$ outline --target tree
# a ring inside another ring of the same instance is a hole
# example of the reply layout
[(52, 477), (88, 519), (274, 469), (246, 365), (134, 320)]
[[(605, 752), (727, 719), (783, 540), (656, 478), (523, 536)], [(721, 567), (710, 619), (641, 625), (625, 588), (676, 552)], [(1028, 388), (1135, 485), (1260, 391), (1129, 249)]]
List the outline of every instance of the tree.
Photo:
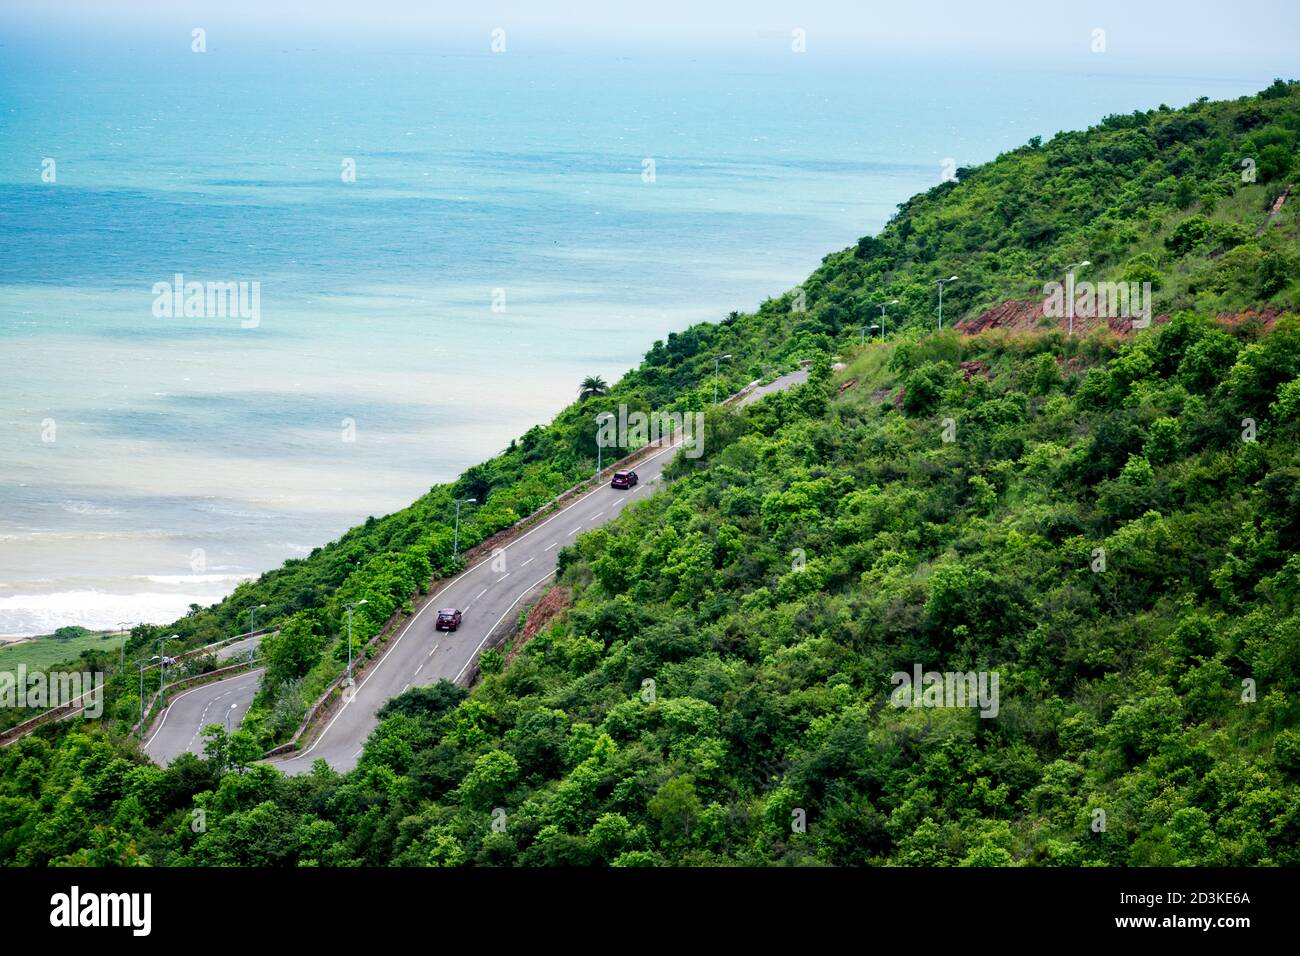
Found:
[(605, 380), (599, 375), (592, 375), (583, 379), (580, 385), (579, 400), (584, 401), (589, 398), (607, 395), (609, 392), (609, 387)]
[(647, 804), (647, 811), (658, 822), (665, 837), (672, 839), (679, 837), (689, 839), (692, 824), (698, 819), (702, 806), (694, 785), (694, 778), (689, 774), (672, 777), (663, 784)]

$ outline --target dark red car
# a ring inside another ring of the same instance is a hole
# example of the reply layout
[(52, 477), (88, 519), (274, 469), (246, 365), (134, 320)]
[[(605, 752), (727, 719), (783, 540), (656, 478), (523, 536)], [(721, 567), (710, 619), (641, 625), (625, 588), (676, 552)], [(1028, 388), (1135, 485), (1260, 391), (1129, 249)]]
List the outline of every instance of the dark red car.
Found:
[(435, 630), (439, 630), (456, 631), (460, 625), (462, 616), (462, 612), (457, 609), (448, 608), (439, 610), (435, 626)]
[(635, 471), (617, 471), (613, 476), (611, 482), (611, 487), (626, 489), (635, 486), (638, 482), (638, 477)]

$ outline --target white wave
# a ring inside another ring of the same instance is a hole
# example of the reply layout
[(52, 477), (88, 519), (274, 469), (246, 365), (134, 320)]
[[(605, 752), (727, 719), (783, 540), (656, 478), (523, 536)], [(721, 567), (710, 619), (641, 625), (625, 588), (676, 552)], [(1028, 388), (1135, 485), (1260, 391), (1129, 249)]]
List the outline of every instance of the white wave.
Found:
[(72, 500), (63, 502), (62, 509), (68, 513), (86, 516), (113, 516), (122, 514), (119, 510), (110, 507), (100, 506), (84, 500)]
[(154, 624), (170, 623), (188, 613), (190, 604), (205, 606), (215, 603), (229, 593), (230, 587), (215, 587), (209, 591), (161, 592), (157, 591), (117, 594), (94, 590), (65, 591), (0, 597), (0, 634), (26, 636), (49, 634), (63, 626), (79, 626), (99, 630), (116, 629), (120, 621), (137, 621)]
[(236, 583), (256, 576), (251, 574), (193, 574), (189, 575), (132, 575), (131, 580), (143, 580), (162, 585), (178, 585), (212, 583)]

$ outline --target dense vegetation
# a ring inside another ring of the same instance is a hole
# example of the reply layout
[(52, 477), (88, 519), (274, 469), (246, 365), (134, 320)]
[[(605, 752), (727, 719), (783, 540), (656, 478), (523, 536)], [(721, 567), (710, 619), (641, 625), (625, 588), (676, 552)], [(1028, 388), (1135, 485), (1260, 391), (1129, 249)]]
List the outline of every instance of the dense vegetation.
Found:
[[(499, 456), (395, 515), (373, 520), (168, 629), (136, 629), (128, 654), (175, 630), (193, 645), (235, 632), (257, 603), (283, 630), (266, 648), (270, 675), (245, 733), (212, 739), (210, 760), (184, 757), (165, 770), (146, 764), (119, 732), (138, 704), (128, 680), (115, 685), (117, 724), (58, 726), (0, 752), (0, 859), (13, 862), (296, 863), (824, 863), (1295, 864), (1300, 843), (1300, 556), (1300, 325), (1217, 324), (1214, 314), (1250, 307), (1297, 308), (1295, 205), (1269, 221), (1268, 209), (1298, 172), (1300, 86), (1278, 82), (1255, 98), (1124, 116), (1018, 149), (909, 201), (881, 234), (828, 257), (803, 286), (755, 311), (673, 335), (603, 396), (598, 388)], [(675, 464), (670, 488), (562, 553), (561, 581), (575, 591), (573, 607), (505, 661), (494, 656), (471, 694), (443, 684), (395, 699), (355, 773), (290, 779), (251, 763), (264, 743), (283, 738), (347, 655), (338, 637), (342, 603), (367, 597), (355, 638), (364, 641), (435, 575), (455, 571), (447, 520), (456, 496), (483, 501), (461, 526), (462, 545), (486, 538), (592, 470), (595, 413), (609, 407), (696, 409), (708, 403), (714, 356), (729, 351), (724, 388), (820, 355), (811, 383), (738, 415), (710, 413), (705, 458)], [(930, 334), (934, 279), (958, 272), (944, 305), (953, 318), (1011, 296), (1030, 296), (1085, 257), (1099, 278), (1151, 280), (1173, 321), (1125, 341), (1100, 330), (1085, 337)], [(988, 720), (969, 710), (890, 707), (890, 674), (917, 664), (927, 670), (999, 672), (1001, 712)], [(887, 298), (899, 298), (888, 342), (857, 349), (858, 330)], [(832, 379), (831, 354), (849, 356), (849, 367)], [(205, 810), (205, 833), (190, 828), (195, 807)], [(1243, 181), (1241, 159), (1253, 159), (1256, 182)]]

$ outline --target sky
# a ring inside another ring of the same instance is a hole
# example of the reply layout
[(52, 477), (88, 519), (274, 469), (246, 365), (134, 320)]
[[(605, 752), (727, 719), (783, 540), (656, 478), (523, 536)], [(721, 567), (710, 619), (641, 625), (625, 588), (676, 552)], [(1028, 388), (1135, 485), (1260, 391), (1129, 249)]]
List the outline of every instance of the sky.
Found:
[(1264, 60), (1282, 70), (1299, 60), (1300, 4), (1297, 0), (1253, 0), (1248, 4), (1206, 0), (1028, 0), (873, 2), (846, 0), (658, 0), (622, 3), (599, 0), (505, 2), (486, 0), (215, 0), (4, 0), (0, 30), (96, 35), (105, 43), (115, 36), (202, 26), (213, 47), (238, 36), (240, 42), (374, 42), (460, 53), (488, 52), (491, 31), (503, 28), (511, 52), (581, 50), (618, 52), (787, 49), (793, 29), (804, 31), (808, 53), (867, 55), (946, 52), (978, 59), (990, 56), (1054, 57), (1092, 54), (1095, 30), (1105, 30), (1106, 52), (1115, 58), (1160, 64), (1163, 69), (1182, 61), (1197, 75)]

